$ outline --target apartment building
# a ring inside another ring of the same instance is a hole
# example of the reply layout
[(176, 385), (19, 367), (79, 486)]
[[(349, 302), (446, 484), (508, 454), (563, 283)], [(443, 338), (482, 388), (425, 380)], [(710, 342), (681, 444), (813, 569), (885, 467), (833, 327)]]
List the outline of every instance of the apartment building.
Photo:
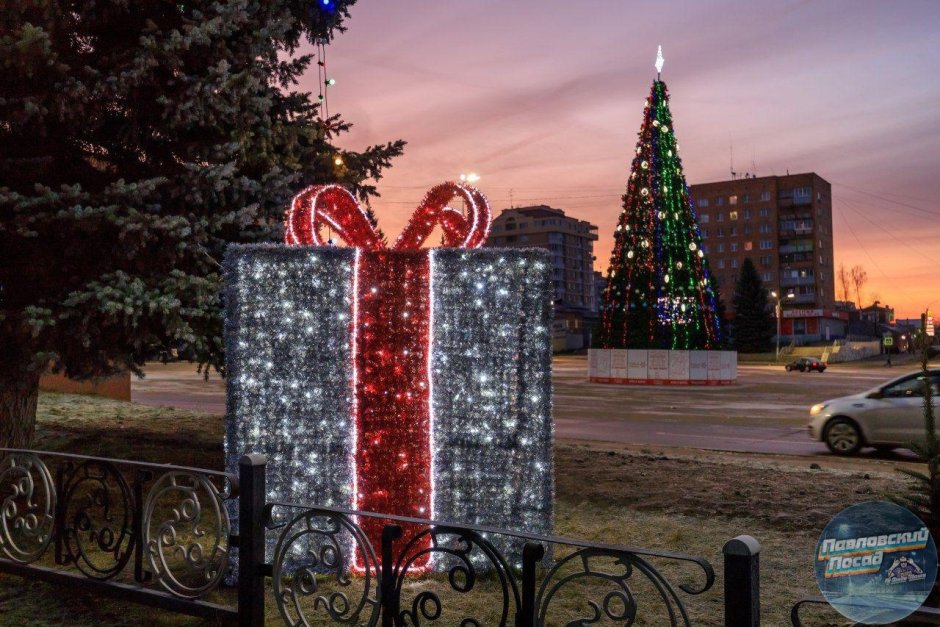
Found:
[(835, 311), (835, 285), (833, 261), (832, 199), (830, 183), (814, 172), (781, 176), (750, 177), (693, 185), (690, 189), (703, 239), (703, 248), (714, 276), (718, 281), (721, 295), (731, 313), (734, 289), (744, 258), (750, 258), (755, 265), (766, 287), (780, 295), (783, 312), (781, 334), (798, 340), (829, 339), (845, 335), (845, 313)]
[(563, 210), (544, 205), (505, 209), (494, 219), (487, 245), (495, 247), (538, 247), (548, 249), (552, 255), (556, 329), (556, 336), (566, 335), (564, 349), (580, 348), (587, 340), (585, 329), (597, 316), (598, 304), (595, 283), (593, 244), (598, 238), (598, 227), (589, 222), (566, 216)]

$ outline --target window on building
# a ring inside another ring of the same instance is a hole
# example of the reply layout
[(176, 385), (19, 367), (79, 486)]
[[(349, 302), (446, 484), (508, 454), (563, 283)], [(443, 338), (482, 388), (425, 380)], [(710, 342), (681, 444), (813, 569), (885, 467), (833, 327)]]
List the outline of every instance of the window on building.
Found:
[(770, 195), (769, 191), (762, 191), (760, 195), (760, 201), (769, 201), (770, 199)]
[(705, 229), (701, 229), (702, 238), (706, 240), (709, 236), (709, 232), (707, 228), (703, 228)]
[(768, 223), (762, 223), (760, 226), (760, 233), (765, 234), (769, 234), (771, 231), (771, 225)]
[(729, 219), (735, 221), (733, 220), (738, 220), (738, 212), (736, 211), (733, 211), (729, 212)]
[(761, 240), (760, 243), (760, 249), (765, 250), (769, 250), (773, 248), (773, 244), (771, 240)]
[(717, 226), (717, 237), (723, 237), (724, 235), (724, 231), (723, 227), (719, 226), (718, 228)]
[(709, 246), (705, 245), (703, 245), (702, 244), (701, 249), (703, 252), (703, 254), (707, 255), (709, 252)]
[(759, 214), (761, 218), (764, 218), (769, 217), (770, 213), (770, 211), (768, 207), (764, 207), (760, 208), (759, 213)]
[(715, 198), (715, 202), (716, 206), (723, 206), (724, 204), (724, 197), (720, 196)]
[(746, 241), (744, 244), (744, 250), (747, 251), (751, 251), (753, 247), (753, 245), (752, 241)]
[(761, 256), (759, 260), (761, 265), (764, 266), (770, 266), (771, 264), (771, 257), (769, 256)]
[(717, 245), (717, 252), (719, 253), (723, 253), (724, 251), (724, 244), (720, 243), (718, 244)]
[(749, 209), (744, 209), (743, 213), (744, 219), (748, 220), (751, 219), (752, 215), (752, 211)]
[(709, 205), (709, 200), (706, 198), (699, 198), (697, 202), (698, 207), (702, 208), (710, 206)]
[(743, 232), (745, 233), (743, 234), (750, 234), (752, 231), (752, 226), (749, 224), (745, 224)]
[(724, 269), (725, 267), (725, 263), (724, 259), (719, 259), (717, 262), (717, 267), (720, 269)]
[(721, 222), (725, 221), (724, 220), (724, 214), (720, 212), (716, 214), (716, 221)]
[(767, 282), (773, 281), (772, 280), (773, 275), (772, 272), (765, 272), (761, 274), (762, 281)]
[(700, 214), (699, 217), (699, 223), (701, 224), (705, 224), (709, 223), (710, 219), (709, 214)]
[(808, 186), (803, 187), (798, 187), (793, 189), (793, 196), (794, 200), (810, 200), (812, 197), (812, 188)]
[(524, 229), (528, 227), (528, 223), (526, 222), (521, 222), (518, 224), (518, 228), (520, 229)]
[(733, 268), (737, 268), (738, 266), (738, 260), (737, 258), (733, 258), (729, 261), (731, 261), (731, 267)]
[(736, 227), (731, 226), (733, 227), (729, 227), (729, 234), (730, 236), (734, 236), (737, 234), (737, 230)]
[(506, 225), (505, 226), (506, 230), (515, 230), (516, 228), (516, 223), (513, 221), (507, 221)]
[(733, 195), (729, 196), (729, 205), (737, 205), (738, 199), (737, 195)]
[(729, 246), (730, 253), (731, 252), (737, 252), (738, 250), (738, 243), (736, 242), (731, 242)]
[(743, 196), (743, 200), (742, 202), (746, 204), (750, 202), (751, 202), (751, 198), (749, 194), (744, 194)]

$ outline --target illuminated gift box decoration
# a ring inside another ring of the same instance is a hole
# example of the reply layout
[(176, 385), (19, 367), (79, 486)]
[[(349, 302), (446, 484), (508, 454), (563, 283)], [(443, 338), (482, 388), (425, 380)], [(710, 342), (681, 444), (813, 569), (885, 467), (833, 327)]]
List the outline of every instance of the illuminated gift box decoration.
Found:
[[(350, 193), (336, 185), (313, 187), (297, 195), (287, 216), (286, 245), (231, 245), (225, 260), (228, 397), (226, 444), (227, 467), (234, 471), (239, 455), (251, 451), (268, 456), (268, 498), (283, 502), (304, 503), (550, 533), (553, 519), (553, 481), (551, 399), (551, 266), (547, 252), (539, 249), (482, 249), (491, 216), (484, 196), (471, 187), (447, 183), (431, 190), (394, 246), (386, 249)], [(381, 523), (362, 518), (360, 523), (378, 551)], [(444, 233), (444, 248), (420, 249), (437, 224)], [(321, 226), (354, 247), (323, 246)], [(446, 206), (456, 194), (467, 206), (467, 216)]]

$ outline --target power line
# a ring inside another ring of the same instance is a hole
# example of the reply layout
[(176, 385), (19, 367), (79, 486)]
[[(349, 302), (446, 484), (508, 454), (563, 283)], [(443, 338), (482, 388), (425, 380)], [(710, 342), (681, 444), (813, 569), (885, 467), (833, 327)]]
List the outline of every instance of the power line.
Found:
[(839, 202), (843, 203), (850, 210), (856, 213), (881, 231), (887, 234), (893, 239), (903, 246), (912, 249), (928, 261), (935, 264), (940, 264), (940, 262), (919, 250), (913, 246), (911, 241), (902, 240), (895, 232), (888, 228), (885, 224), (876, 222), (862, 209), (844, 198), (840, 198)]
[(847, 188), (861, 194), (887, 202), (894, 204), (901, 207), (905, 207), (933, 217), (940, 217), (940, 212), (927, 209), (906, 203), (901, 202), (885, 196), (871, 192), (865, 191), (858, 188), (841, 183), (833, 183), (839, 186)]
[(840, 211), (840, 215), (855, 240), (876, 269), (880, 272), (883, 278), (888, 279), (887, 276), (868, 251), (862, 243), (860, 239), (855, 232), (845, 215), (844, 212)]

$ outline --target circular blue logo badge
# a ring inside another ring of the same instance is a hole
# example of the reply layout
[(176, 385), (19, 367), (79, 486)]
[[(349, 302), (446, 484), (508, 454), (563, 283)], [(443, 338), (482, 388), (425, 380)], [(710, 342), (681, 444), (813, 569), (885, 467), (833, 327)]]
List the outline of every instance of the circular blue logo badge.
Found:
[(849, 507), (833, 518), (820, 536), (815, 555), (815, 574), (820, 590), (830, 604), (844, 616), (856, 622), (875, 625), (893, 623), (906, 617), (919, 608), (927, 597), (936, 579), (938, 562), (936, 545), (924, 523), (908, 509), (889, 502), (866, 502)]

